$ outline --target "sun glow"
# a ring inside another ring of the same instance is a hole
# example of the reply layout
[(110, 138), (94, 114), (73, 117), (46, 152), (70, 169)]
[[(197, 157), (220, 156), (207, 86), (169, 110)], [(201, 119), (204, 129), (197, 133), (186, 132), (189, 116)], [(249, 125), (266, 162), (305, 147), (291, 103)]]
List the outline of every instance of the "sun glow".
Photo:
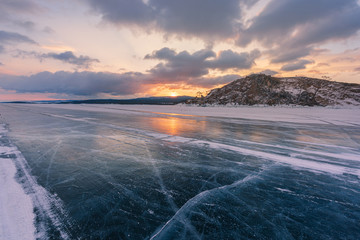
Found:
[(171, 97), (175, 97), (179, 95), (175, 92), (171, 92), (170, 95)]

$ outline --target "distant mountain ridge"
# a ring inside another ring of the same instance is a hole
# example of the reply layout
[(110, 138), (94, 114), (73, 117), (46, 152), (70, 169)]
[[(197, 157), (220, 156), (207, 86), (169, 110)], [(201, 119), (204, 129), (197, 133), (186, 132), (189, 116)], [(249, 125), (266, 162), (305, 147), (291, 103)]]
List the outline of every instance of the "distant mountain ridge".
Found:
[(303, 77), (290, 77), (278, 78), (263, 74), (253, 74), (244, 78), (238, 79), (220, 88), (211, 90), (208, 95), (194, 98), (187, 101), (186, 104), (197, 104), (201, 105), (208, 104), (216, 104), (223, 105), (227, 104), (246, 105), (289, 105), (312, 106), (326, 106), (347, 105), (360, 106), (360, 84), (346, 83), (337, 82), (320, 79)]
[(185, 102), (185, 101), (190, 99), (193, 97), (185, 96), (179, 96), (175, 97), (149, 97), (145, 98), (125, 99), (99, 99), (77, 100), (63, 100), (35, 101), (19, 101), (7, 102), (10, 103), (27, 103), (34, 104), (38, 103), (49, 104), (142, 104), (165, 105), (174, 105), (176, 104)]

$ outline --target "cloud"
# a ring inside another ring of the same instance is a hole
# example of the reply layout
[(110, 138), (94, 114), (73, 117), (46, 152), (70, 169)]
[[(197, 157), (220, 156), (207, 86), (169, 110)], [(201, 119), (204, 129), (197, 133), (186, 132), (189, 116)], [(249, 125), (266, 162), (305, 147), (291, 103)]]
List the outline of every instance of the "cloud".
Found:
[(243, 47), (255, 41), (259, 43), (268, 51), (262, 51), (269, 56), (272, 63), (287, 63), (298, 60), (312, 54), (319, 45), (332, 41), (346, 39), (356, 34), (360, 29), (360, 6), (357, 0), (270, 0), (263, 10), (250, 19), (246, 18), (246, 13), (258, 0), (229, 0), (225, 1), (219, 0), (185, 0), (181, 1), (167, 0), (136, 0), (132, 1), (122, 0), (117, 1), (111, 0), (100, 1), (92, 0), (87, 0), (90, 6), (101, 16), (104, 21), (109, 22), (119, 27), (140, 28), (147, 32), (151, 29), (162, 32), (164, 36), (175, 35), (180, 38), (187, 37), (194, 37), (202, 39), (208, 43), (233, 40), (236, 44)]
[(104, 93), (115, 95), (131, 95), (140, 92), (142, 89), (143, 74), (134, 72), (132, 72), (121, 74), (102, 72), (68, 72), (61, 71), (53, 73), (47, 72), (42, 72), (29, 76), (22, 76), (0, 75), (0, 88), (7, 90), (14, 90), (19, 93), (54, 93), (71, 95), (88, 96)]
[[(181, 83), (187, 86), (208, 87), (212, 87), (232, 81), (240, 77), (239, 75), (226, 75), (218, 77), (208, 76), (209, 70), (214, 69), (226, 70), (227, 69), (242, 69), (249, 68), (254, 64), (254, 60), (261, 55), (257, 49), (249, 53), (237, 53), (230, 50), (222, 51), (217, 54), (210, 49), (204, 49), (191, 53), (184, 51), (178, 53), (174, 50), (168, 48), (164, 48), (145, 56), (145, 59), (155, 59), (163, 61), (146, 73), (132, 72), (123, 73), (95, 72), (86, 71), (80, 72), (69, 72), (61, 71), (53, 73), (49, 72), (42, 72), (29, 76), (0, 75), (0, 88), (7, 90), (13, 90), (19, 93), (43, 93), (66, 94), (70, 96), (94, 96), (104, 94), (119, 95), (132, 95), (138, 93), (146, 92), (146, 86), (160, 83), (164, 84)], [(23, 54), (41, 59), (46, 58), (52, 58), (80, 66), (87, 66), (95, 60), (85, 56), (76, 57), (72, 52), (39, 54), (35, 52), (20, 52), (19, 58)]]
[[(245, 29), (239, 39), (239, 44), (244, 45), (255, 39), (267, 45), (272, 45), (281, 42), (290, 40), (301, 41), (300, 38), (308, 38), (314, 34), (307, 31), (308, 28), (318, 28), (330, 22), (335, 26), (329, 34), (329, 37), (336, 36), (344, 30), (336, 27), (346, 22), (345, 17), (340, 16), (347, 13), (352, 15), (356, 12), (358, 12), (360, 7), (355, 0), (334, 0), (330, 1), (326, 0), (320, 0), (316, 1), (308, 0), (272, 0), (260, 14), (252, 20), (252, 23), (249, 28)], [(351, 16), (351, 22), (356, 26), (360, 25), (355, 22), (356, 19)], [(294, 34), (295, 29), (298, 33)], [(345, 28), (350, 26), (344, 25)]]
[(42, 53), (34, 51), (29, 51), (17, 50), (16, 54), (12, 57), (23, 58), (30, 57), (40, 59), (38, 60), (43, 61), (45, 59), (53, 59), (61, 61), (65, 63), (71, 64), (76, 66), (76, 68), (81, 68), (88, 69), (92, 64), (101, 62), (97, 59), (93, 58), (91, 58), (88, 56), (81, 55), (78, 57), (71, 51), (67, 51), (60, 53), (56, 53), (52, 52), (48, 53)]
[(326, 66), (330, 66), (330, 64), (328, 63), (318, 63), (317, 66), (318, 67)]
[(24, 0), (0, 0), (0, 9), (5, 10), (3, 11), (22, 12), (27, 12), (25, 13), (31, 12), (35, 12), (39, 10), (39, 6), (32, 1)]
[(49, 53), (40, 55), (40, 58), (50, 58), (62, 61), (63, 62), (75, 65), (78, 67), (83, 68), (89, 68), (91, 64), (101, 62), (97, 59), (91, 58), (89, 56), (85, 56), (81, 55), (79, 57), (75, 56), (73, 52), (69, 51), (65, 51), (67, 52), (59, 53)]
[[(120, 96), (131, 95), (139, 93), (143, 93), (147, 90), (146, 86), (158, 83), (151, 74), (144, 74), (137, 72), (129, 72), (120, 74), (116, 73), (102, 72), (92, 72), (88, 71), (78, 72), (71, 72), (59, 71), (54, 73), (48, 72), (42, 72), (28, 76), (0, 75), (0, 89), (16, 91), (18, 93), (43, 93), (64, 94), (69, 96), (92, 97), (100, 96), (104, 94), (108, 94), (116, 96)], [(227, 75), (220, 77), (206, 77), (192, 78), (187, 82), (183, 82), (189, 86), (212, 87), (227, 83), (239, 78), (239, 75)], [(164, 82), (171, 84), (170, 79), (169, 82)]]
[(117, 1), (109, 0), (100, 1), (94, 0), (88, 0), (88, 2), (93, 9), (102, 16), (103, 20), (110, 22), (120, 27), (129, 26), (135, 26), (143, 29), (147, 31), (150, 26), (167, 34), (174, 34), (180, 37), (196, 37), (203, 38), (207, 41), (210, 39), (223, 39), (236, 34), (238, 26), (241, 22), (242, 14), (242, 6), (249, 6), (259, 0), (229, 0), (225, 1), (219, 0), (184, 0), (180, 1), (168, 0), (134, 0), (130, 1), (126, 0), (121, 0)]
[(168, 33), (174, 33), (180, 35), (186, 35), (206, 37), (217, 36), (217, 37), (233, 35), (236, 24), (240, 19), (240, 0), (226, 0), (228, 1), (214, 0), (210, 1), (206, 0), (196, 0), (198, 1), (190, 0), (177, 1), (159, 0), (149, 0), (150, 6), (156, 9), (156, 25), (161, 29)]
[(0, 47), (0, 54), (4, 52), (4, 48), (1, 44)]
[(44, 27), (42, 31), (45, 33), (50, 34), (55, 33), (55, 30), (48, 26)]
[(265, 69), (267, 70), (264, 70), (258, 73), (262, 74), (271, 75), (271, 76), (274, 75), (279, 74), (277, 73), (279, 72), (275, 71), (269, 69)]
[(0, 62), (0, 66), (3, 66), (4, 64)]
[(99, 1), (95, 0), (87, 0), (94, 9), (96, 11), (101, 14), (103, 19), (110, 22), (121, 25), (136, 25), (147, 24), (154, 19), (154, 12), (144, 1), (140, 0), (134, 0), (130, 1), (126, 0), (120, 0), (116, 1), (110, 0)]
[(261, 54), (259, 50), (255, 49), (249, 53), (245, 52), (241, 53), (237, 53), (230, 50), (221, 51), (217, 57), (217, 58), (212, 61), (210, 61), (210, 67), (222, 70), (231, 69), (231, 68), (238, 69), (248, 69), (252, 67), (255, 63), (254, 60), (259, 57), (261, 56)]
[(208, 77), (196, 78), (191, 81), (191, 85), (194, 86), (208, 88), (214, 87), (219, 85), (226, 84), (235, 80), (241, 78), (241, 76), (236, 74), (229, 74), (231, 75), (226, 75), (218, 77)]
[(36, 25), (33, 21), (15, 21), (14, 23), (23, 28), (27, 30), (34, 30)]
[(148, 54), (143, 58), (146, 59), (157, 59), (164, 60), (172, 58), (176, 56), (177, 54), (175, 50), (165, 47), (161, 49), (153, 52), (152, 54)]
[(199, 77), (208, 74), (208, 66), (207, 59), (215, 57), (215, 53), (211, 50), (205, 50), (207, 49), (200, 50), (191, 54), (187, 51), (183, 51), (179, 53), (177, 53), (173, 50), (166, 48), (165, 48), (155, 51), (150, 55), (146, 55), (144, 59), (150, 59), (150, 58), (162, 60), (166, 62), (157, 64), (154, 68), (150, 69), (149, 72), (160, 81), (162, 80), (169, 81), (182, 81), (187, 78), (192, 77)]
[(21, 43), (37, 44), (35, 41), (26, 36), (22, 35), (18, 33), (5, 31), (0, 30), (0, 43), (4, 44)]
[[(45, 72), (29, 76), (15, 77), (13, 82), (10, 81), (11, 77), (7, 75), (6, 80), (0, 81), (0, 87), (4, 87), (8, 90), (15, 90), (21, 92), (57, 93), (79, 95), (91, 95), (103, 93), (109, 93), (106, 88), (97, 86), (104, 84), (108, 84), (110, 89), (116, 89), (117, 84), (121, 84), (124, 89), (128, 89), (122, 81), (125, 78), (131, 89), (142, 89), (144, 85), (181, 83), (190, 86), (212, 87), (220, 84), (227, 83), (241, 76), (237, 75), (226, 75), (217, 77), (207, 76), (211, 69), (225, 70), (230, 69), (248, 69), (255, 63), (254, 60), (261, 55), (257, 49), (250, 52), (237, 53), (230, 50), (221, 51), (217, 54), (213, 51), (209, 49), (204, 49), (191, 53), (184, 51), (178, 53), (174, 50), (169, 48), (163, 48), (145, 56), (145, 59), (153, 59), (162, 61), (144, 74), (131, 72), (122, 74), (111, 73), (77, 72), (73, 73), (65, 72), (61, 72), (51, 73)], [(43, 60), (49, 58), (58, 60), (72, 64), (83, 68), (87, 67), (98, 60), (85, 56), (76, 57), (72, 52), (54, 53), (44, 53), (19, 51), (15, 57), (33, 57)], [(118, 78), (120, 82), (108, 81), (109, 77)], [(121, 91), (116, 91), (117, 95), (122, 95)], [(89, 80), (85, 80), (85, 76), (89, 76)], [(132, 90), (131, 94), (137, 91)], [(74, 84), (74, 88), (70, 87)]]
[(286, 71), (292, 71), (301, 69), (305, 69), (307, 64), (311, 64), (315, 62), (313, 61), (308, 60), (304, 59), (300, 59), (302, 60), (299, 60), (295, 62), (287, 64), (283, 66), (282, 66), (281, 70)]
[(31, 30), (35, 25), (32, 21), (24, 20), (23, 15), (31, 14), (35, 14), (41, 11), (41, 9), (34, 1), (24, 0), (0, 0), (0, 23), (3, 22), (9, 23)]
[(356, 71), (360, 72), (360, 67), (358, 67), (353, 70)]
[(309, 55), (312, 50), (312, 48), (310, 47), (304, 47), (292, 48), (288, 49), (286, 46), (285, 49), (284, 49), (280, 47), (275, 49), (274, 49), (267, 52), (271, 57), (271, 63), (282, 63), (292, 61), (299, 58), (304, 57)]
[(315, 46), (330, 41), (345, 39), (356, 34), (360, 27), (360, 7), (356, 0), (320, 0), (316, 1), (308, 0), (272, 0), (259, 15), (252, 19), (249, 27), (241, 30), (236, 43), (241, 46), (245, 46), (256, 40), (264, 46), (271, 50), (269, 53), (274, 63), (285, 62), (291, 61), (309, 55)]
[(184, 51), (177, 53), (173, 50), (168, 48), (163, 48), (145, 56), (145, 59), (157, 59), (163, 61), (148, 71), (153, 77), (159, 81), (174, 81), (172, 82), (181, 81), (185, 81), (192, 78), (197, 78), (202, 76), (208, 74), (210, 69), (226, 70), (231, 69), (249, 69), (255, 64), (254, 60), (260, 56), (260, 51), (256, 49), (249, 53), (245, 52), (241, 53), (234, 52), (230, 50), (221, 51), (218, 55), (213, 51), (209, 49), (202, 49), (191, 54), (186, 51)]

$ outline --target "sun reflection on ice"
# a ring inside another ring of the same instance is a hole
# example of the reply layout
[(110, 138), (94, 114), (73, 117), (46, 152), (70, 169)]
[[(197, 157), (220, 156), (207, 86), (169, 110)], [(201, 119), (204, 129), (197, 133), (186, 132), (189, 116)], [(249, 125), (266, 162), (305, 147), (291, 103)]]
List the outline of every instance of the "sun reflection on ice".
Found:
[(177, 135), (179, 132), (179, 120), (180, 119), (171, 117), (172, 118), (158, 118), (154, 121), (153, 122), (153, 127), (160, 131), (161, 132), (171, 135)]
[(204, 121), (198, 121), (190, 119), (187, 119), (175, 117), (159, 117), (155, 118), (151, 118), (151, 126), (158, 132), (165, 134), (176, 136), (181, 136), (184, 134), (190, 135), (196, 132), (199, 134), (205, 131), (206, 127), (206, 122)]

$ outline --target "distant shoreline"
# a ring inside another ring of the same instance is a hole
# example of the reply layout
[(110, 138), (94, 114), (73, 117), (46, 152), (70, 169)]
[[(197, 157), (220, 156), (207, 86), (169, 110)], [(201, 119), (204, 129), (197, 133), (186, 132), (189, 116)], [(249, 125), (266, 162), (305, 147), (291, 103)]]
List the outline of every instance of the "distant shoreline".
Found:
[(131, 104), (139, 104), (162, 105), (174, 105), (180, 103), (182, 103), (188, 100), (193, 98), (194, 97), (186, 96), (178, 96), (176, 97), (148, 97), (144, 98), (124, 99), (96, 99), (74, 100), (54, 100), (32, 101), (12, 101), (2, 102), (5, 103), (10, 103), (31, 104), (122, 104), (126, 105)]

